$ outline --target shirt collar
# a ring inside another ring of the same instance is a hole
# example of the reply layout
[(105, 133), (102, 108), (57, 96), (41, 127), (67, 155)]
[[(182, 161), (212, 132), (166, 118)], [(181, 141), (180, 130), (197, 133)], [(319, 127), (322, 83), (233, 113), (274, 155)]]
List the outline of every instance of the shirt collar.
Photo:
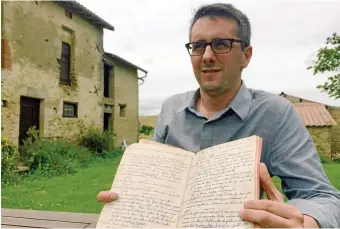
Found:
[(229, 106), (230, 107), (231, 107), (236, 114), (244, 121), (246, 118), (249, 112), (251, 105), (252, 97), (249, 91), (244, 82), (245, 81), (242, 81), (241, 86), (238, 92), (234, 98), (231, 102)]
[[(239, 90), (234, 98), (231, 102), (228, 107), (226, 107), (223, 111), (223, 113), (227, 111), (230, 107), (244, 122), (249, 112), (252, 98), (250, 93), (244, 82), (245, 81), (241, 81), (241, 86)], [(184, 109), (188, 109), (192, 112), (196, 113), (196, 102), (200, 96), (200, 92), (199, 87), (197, 90), (193, 91), (186, 101), (184, 101), (183, 105), (178, 108), (177, 112), (180, 112), (184, 110)]]

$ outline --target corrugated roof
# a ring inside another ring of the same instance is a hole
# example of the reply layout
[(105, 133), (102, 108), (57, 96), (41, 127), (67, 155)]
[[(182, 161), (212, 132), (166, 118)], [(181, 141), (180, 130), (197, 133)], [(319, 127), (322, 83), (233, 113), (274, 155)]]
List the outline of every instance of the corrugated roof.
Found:
[(84, 6), (77, 2), (73, 0), (68, 1), (62, 0), (64, 1), (53, 1), (55, 2), (61, 6), (66, 9), (71, 13), (74, 13), (78, 15), (84, 19), (85, 20), (96, 26), (98, 26), (114, 31), (114, 26), (113, 26), (88, 9)]
[(325, 105), (317, 103), (294, 103), (294, 106), (297, 111), (300, 115), (306, 127), (307, 126), (326, 126), (337, 125), (337, 124), (325, 107)]

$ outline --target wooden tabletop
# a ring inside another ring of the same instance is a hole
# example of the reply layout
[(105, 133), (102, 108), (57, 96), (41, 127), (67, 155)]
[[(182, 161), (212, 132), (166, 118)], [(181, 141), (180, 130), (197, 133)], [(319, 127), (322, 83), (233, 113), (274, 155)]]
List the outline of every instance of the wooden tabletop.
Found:
[(95, 228), (99, 215), (97, 214), (78, 213), (60, 212), (29, 210), (10, 209), (1, 208), (1, 228), (64, 228)]

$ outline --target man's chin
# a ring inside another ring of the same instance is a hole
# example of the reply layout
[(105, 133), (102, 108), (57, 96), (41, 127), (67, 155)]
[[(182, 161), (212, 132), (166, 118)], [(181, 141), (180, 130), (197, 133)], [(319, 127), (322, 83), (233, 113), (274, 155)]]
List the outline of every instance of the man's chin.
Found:
[(224, 91), (223, 87), (212, 85), (204, 85), (200, 87), (202, 88), (201, 89), (208, 94), (214, 95), (223, 93)]

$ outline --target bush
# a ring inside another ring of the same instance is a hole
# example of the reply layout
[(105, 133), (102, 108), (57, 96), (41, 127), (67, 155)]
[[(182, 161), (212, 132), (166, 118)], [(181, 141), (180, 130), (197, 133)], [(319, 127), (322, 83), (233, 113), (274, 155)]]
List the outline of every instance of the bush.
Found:
[(141, 130), (140, 128), (140, 133), (142, 133), (146, 135), (150, 135), (154, 129), (154, 127), (150, 126), (142, 125)]
[(334, 163), (340, 163), (340, 154), (336, 154), (332, 160)]
[(324, 155), (324, 154), (320, 152), (318, 153), (321, 163), (326, 164), (331, 162), (331, 160)]
[(106, 131), (104, 132), (98, 129), (92, 128), (88, 128), (90, 129), (85, 130), (85, 132), (81, 133), (78, 139), (78, 144), (91, 150), (93, 153), (103, 155), (107, 153), (112, 151), (114, 148), (114, 135), (112, 131)]
[(31, 173), (39, 173), (47, 177), (70, 173), (74, 173), (77, 168), (87, 163), (91, 156), (91, 152), (87, 149), (83, 147), (79, 147), (72, 143), (61, 139), (55, 140), (43, 139), (39, 138), (39, 135), (35, 129), (30, 129), (28, 133), (28, 138), (24, 143), (22, 149), (22, 157), (23, 161), (30, 169)]
[(17, 149), (13, 143), (7, 138), (3, 136), (1, 136), (1, 178), (1, 182), (4, 183), (9, 183), (15, 175), (14, 172), (19, 161), (19, 153)]

